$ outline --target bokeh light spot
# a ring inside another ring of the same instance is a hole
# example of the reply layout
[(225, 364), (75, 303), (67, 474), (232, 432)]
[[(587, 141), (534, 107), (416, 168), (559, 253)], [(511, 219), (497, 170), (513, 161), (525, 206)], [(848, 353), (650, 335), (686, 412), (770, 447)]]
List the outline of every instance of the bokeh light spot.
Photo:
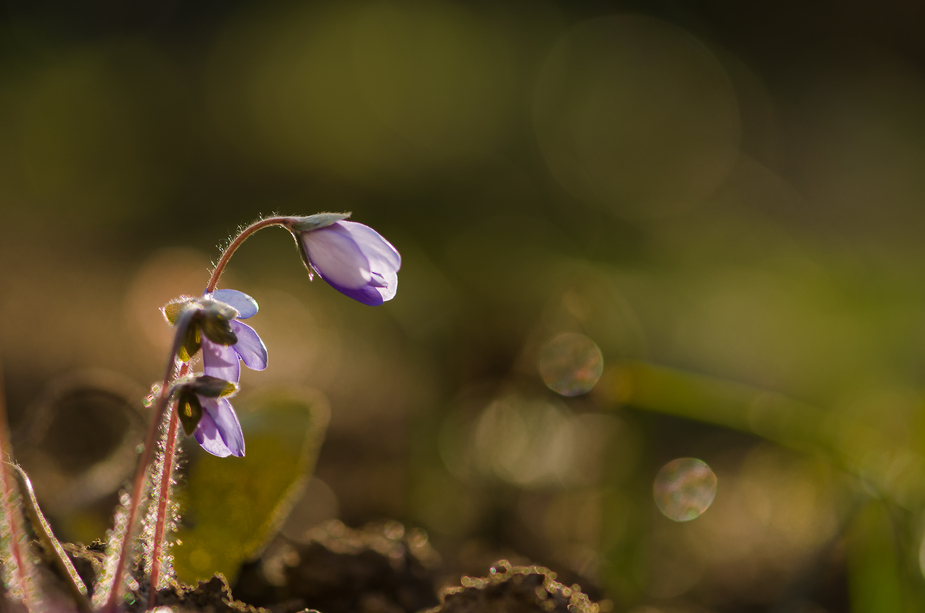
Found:
[(539, 370), (544, 381), (549, 388), (564, 396), (576, 396), (590, 391), (601, 377), (603, 370), (603, 358), (600, 350), (592, 340), (582, 334), (566, 333), (558, 336), (547, 343), (540, 352), (539, 361)]
[(717, 478), (708, 465), (699, 459), (691, 458), (679, 458), (668, 463), (660, 470), (655, 479), (653, 488), (654, 500), (660, 511), (668, 518), (679, 522), (690, 521), (702, 515), (711, 506), (717, 491)]

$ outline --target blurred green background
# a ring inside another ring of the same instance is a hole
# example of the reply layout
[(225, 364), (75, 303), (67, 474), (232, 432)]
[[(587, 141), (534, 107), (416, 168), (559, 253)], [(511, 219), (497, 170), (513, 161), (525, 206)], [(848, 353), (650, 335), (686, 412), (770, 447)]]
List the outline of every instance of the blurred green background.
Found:
[[(157, 308), (180, 293), (199, 294), (223, 240), (260, 214), (348, 210), (388, 238), (404, 256), (397, 298), (376, 309), (353, 303), (319, 281), (310, 284), (289, 236), (279, 230), (263, 231), (239, 250), (221, 284), (250, 293), (262, 307), (252, 322), (269, 348), (270, 368), (241, 377), (246, 390), (313, 389), (327, 397), (331, 419), (314, 474), (285, 529), (294, 535), (327, 518), (354, 525), (389, 517), (423, 529), (442, 556), (448, 583), (461, 573), (484, 574), (496, 558), (543, 563), (623, 611), (924, 611), (925, 511), (925, 162), (925, 5), (910, 2), (800, 3), (549, 1), (149, 2), (7, 0), (0, 21), (0, 349), (17, 453), (62, 538), (88, 541), (103, 536), (118, 485), (130, 469), (141, 419), (131, 406), (161, 374), (171, 335)], [(704, 461), (716, 476), (717, 497), (701, 517), (682, 523), (667, 519), (653, 501), (653, 482), (664, 464), (686, 456)], [(604, 374), (587, 395), (558, 395), (540, 373), (544, 362), (572, 393), (593, 382), (599, 354)], [(548, 344), (567, 332), (579, 345)]]

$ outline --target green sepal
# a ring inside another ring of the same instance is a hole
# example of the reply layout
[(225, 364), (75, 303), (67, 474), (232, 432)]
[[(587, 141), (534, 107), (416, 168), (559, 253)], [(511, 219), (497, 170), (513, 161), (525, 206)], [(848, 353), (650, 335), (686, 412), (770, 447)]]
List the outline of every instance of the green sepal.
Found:
[(201, 396), (212, 398), (224, 397), (232, 395), (237, 392), (238, 386), (233, 383), (214, 376), (204, 375), (200, 375), (183, 386)]
[(284, 225), (293, 232), (308, 232), (332, 225), (338, 221), (349, 218), (351, 214), (349, 211), (344, 213), (320, 213), (303, 217), (293, 217)]
[(192, 435), (202, 417), (203, 412), (201, 403), (195, 392), (185, 385), (179, 388), (177, 402), (177, 412), (185, 433), (188, 436)]
[(228, 346), (237, 343), (237, 337), (231, 327), (230, 322), (216, 318), (204, 318), (201, 323), (202, 333), (208, 339), (218, 344)]
[(165, 318), (171, 326), (175, 325), (184, 311), (190, 307), (193, 301), (193, 299), (181, 297), (166, 304), (161, 310)]
[(300, 233), (294, 230), (290, 230), (294, 239), (302, 261), (308, 273), (309, 279), (310, 281), (314, 279), (315, 271), (308, 257), (304, 243), (300, 238)]
[(189, 322), (184, 334), (177, 353), (177, 357), (183, 362), (187, 362), (199, 351), (201, 344), (201, 335), (199, 323), (194, 320)]
[(217, 319), (221, 321), (229, 321), (237, 317), (239, 313), (234, 307), (218, 300), (210, 298), (204, 298), (199, 301), (202, 308), (206, 319)]

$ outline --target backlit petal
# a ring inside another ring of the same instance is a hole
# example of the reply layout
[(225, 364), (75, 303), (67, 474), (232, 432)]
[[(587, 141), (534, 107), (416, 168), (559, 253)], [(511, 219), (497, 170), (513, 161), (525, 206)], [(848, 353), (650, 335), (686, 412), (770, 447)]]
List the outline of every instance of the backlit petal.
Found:
[(370, 271), (398, 271), (401, 266), (401, 257), (398, 251), (383, 237), (379, 233), (367, 226), (359, 223), (347, 221), (341, 221), (334, 225), (340, 226), (347, 231), (362, 253), (366, 256), (369, 261)]
[(255, 315), (258, 311), (258, 304), (252, 297), (242, 292), (231, 289), (221, 289), (213, 291), (211, 295), (214, 299), (229, 305), (236, 309), (239, 312), (238, 319), (246, 319)]
[[(211, 443), (214, 449), (221, 451), (221, 446), (217, 444), (220, 440), (228, 455), (239, 457), (244, 457), (245, 446), (243, 434), (239, 421), (231, 404), (226, 398), (201, 398), (203, 410), (203, 419), (200, 423), (205, 420), (206, 415), (210, 416), (214, 432), (211, 438), (207, 438), (205, 431), (203, 438)], [(197, 441), (209, 452), (218, 455), (203, 443), (197, 436)], [(197, 427), (197, 435), (200, 431)]]
[(370, 279), (369, 261), (348, 231), (338, 224), (303, 233), (301, 237), (311, 265), (324, 279), (346, 288), (362, 288)]
[(220, 457), (228, 457), (232, 452), (224, 442), (213, 419), (208, 412), (204, 411), (194, 433), (195, 440), (201, 445), (203, 449), (213, 455)]
[(397, 278), (397, 273), (392, 273), (386, 277), (378, 277), (377, 282), (382, 283), (385, 287), (378, 287), (371, 284), (361, 288), (347, 288), (341, 287), (325, 279), (333, 288), (345, 295), (357, 301), (370, 306), (379, 306), (384, 302), (393, 298), (396, 294), (398, 281)]
[(238, 342), (232, 347), (245, 365), (254, 370), (264, 370), (267, 366), (267, 361), (268, 357), (266, 347), (254, 329), (244, 323), (237, 321), (232, 321), (231, 326), (237, 336)]
[(382, 298), (383, 301), (388, 301), (394, 298), (397, 292), (398, 280), (397, 272), (393, 271), (389, 272), (384, 272), (379, 275), (379, 280), (384, 284), (376, 289)]
[[(202, 342), (203, 370), (205, 374), (237, 384), (240, 379), (240, 369), (239, 356), (234, 346), (226, 346), (215, 343), (203, 336)], [(237, 323), (232, 320), (232, 324)]]

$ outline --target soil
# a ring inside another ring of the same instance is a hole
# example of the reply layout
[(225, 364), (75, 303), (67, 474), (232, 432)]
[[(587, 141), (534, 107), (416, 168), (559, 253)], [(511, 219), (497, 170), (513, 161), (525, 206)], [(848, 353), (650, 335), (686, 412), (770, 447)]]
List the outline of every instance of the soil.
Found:
[[(578, 585), (566, 586), (556, 581), (556, 574), (540, 566), (514, 566), (503, 560), (493, 565), (484, 577), (462, 577), (459, 585), (438, 589), (441, 567), (439, 557), (428, 544), (422, 533), (407, 530), (395, 521), (354, 530), (338, 522), (329, 522), (311, 530), (300, 543), (278, 538), (258, 560), (245, 566), (232, 589), (223, 576), (217, 575), (194, 586), (173, 585), (158, 592), (156, 604), (180, 612), (226, 613), (235, 612), (301, 613), (313, 611), (328, 613), (597, 613), (601, 608), (589, 600)], [(68, 553), (86, 584), (91, 585), (102, 558), (103, 544), (95, 543), (89, 546), (66, 545)], [(148, 598), (142, 587), (126, 599), (129, 613), (143, 612)]]

